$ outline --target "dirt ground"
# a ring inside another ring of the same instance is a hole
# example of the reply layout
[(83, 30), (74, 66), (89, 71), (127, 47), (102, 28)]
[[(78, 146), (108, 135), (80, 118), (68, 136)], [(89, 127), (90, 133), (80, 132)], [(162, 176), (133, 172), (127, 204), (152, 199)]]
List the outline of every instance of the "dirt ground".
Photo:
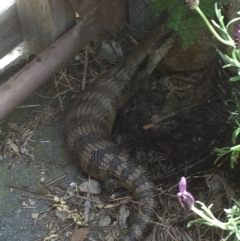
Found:
[[(131, 222), (137, 209), (137, 205), (132, 202), (125, 190), (121, 190), (113, 195), (109, 195), (104, 191), (97, 195), (78, 190), (76, 184), (84, 183), (89, 178), (82, 174), (71, 160), (66, 150), (63, 133), (66, 110), (71, 103), (71, 99), (76, 95), (80, 84), (73, 75), (81, 69), (83, 65), (81, 61), (77, 68), (72, 64), (66, 69), (61, 70), (51, 81), (43, 86), (16, 109), (5, 119), (0, 124), (0, 142), (1, 146), (0, 159), (0, 240), (11, 241), (23, 241), (85, 240), (113, 240), (122, 236)], [(228, 111), (224, 110), (225, 102), (219, 81), (219, 88), (212, 88), (213, 84), (207, 81), (195, 83), (195, 79), (206, 80), (210, 69), (206, 71), (183, 74), (176, 73), (171, 80), (162, 80), (164, 84), (155, 80), (162, 78), (162, 73), (156, 73), (152, 78), (152, 84), (153, 94), (150, 99), (146, 98), (144, 91), (140, 91), (118, 114), (113, 133), (113, 138), (116, 143), (127, 150), (149, 170), (158, 188), (160, 207), (157, 211), (159, 218), (153, 232), (147, 240), (220, 240), (223, 235), (221, 231), (196, 225), (187, 229), (187, 222), (194, 217), (191, 213), (182, 209), (177, 202), (176, 195), (178, 188), (177, 184), (181, 176), (189, 177), (189, 188), (198, 200), (204, 201), (208, 204), (213, 203), (216, 215), (225, 219), (222, 209), (232, 205), (231, 197), (239, 198), (239, 182), (238, 167), (234, 170), (229, 169), (229, 160), (225, 161), (221, 167), (213, 166), (215, 157), (212, 153), (213, 147), (229, 145), (231, 138), (231, 126), (227, 124)], [(172, 111), (172, 101), (166, 101), (166, 96), (171, 96), (176, 89), (182, 100), (182, 109)], [(149, 128), (149, 118), (150, 112), (161, 116), (161, 123), (148, 131), (143, 130), (143, 126)], [(69, 79), (75, 88), (68, 88)], [(183, 81), (179, 84), (179, 78)], [(80, 58), (84, 59), (83, 54)]]
[[(33, 95), (22, 105), (25, 106), (36, 103), (38, 107), (15, 109), (1, 124), (1, 140), (2, 148), (1, 157), (0, 180), (1, 184), (0, 191), (1, 192), (0, 223), (1, 230), (0, 235), (0, 240), (42, 240), (49, 230), (48, 225), (55, 220), (50, 219), (47, 224), (45, 219), (39, 220), (33, 216), (42, 212), (44, 213), (49, 211), (49, 204), (41, 198), (44, 194), (43, 187), (55, 180), (59, 179), (66, 184), (74, 180), (78, 180), (78, 173), (74, 165), (69, 158), (64, 147), (64, 142), (62, 134), (63, 122), (57, 122), (51, 125), (34, 126), (37, 122), (34, 119), (29, 121), (28, 117), (34, 110), (41, 115), (41, 110), (45, 105), (38, 96)], [(25, 155), (21, 154), (19, 147), (25, 142)], [(6, 146), (6, 138), (12, 143)], [(31, 126), (24, 126), (28, 122)]]

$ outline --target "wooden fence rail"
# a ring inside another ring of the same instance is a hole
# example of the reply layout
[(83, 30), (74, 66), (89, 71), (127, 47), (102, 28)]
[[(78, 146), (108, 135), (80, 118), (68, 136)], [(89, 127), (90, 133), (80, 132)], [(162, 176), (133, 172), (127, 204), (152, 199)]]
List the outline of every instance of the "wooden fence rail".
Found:
[(5, 7), (0, 10), (0, 59), (10, 52), (10, 51), (22, 42), (23, 40), (20, 27), (17, 11), (16, 5), (14, 0), (7, 0), (6, 3)]
[[(11, 0), (11, 4), (0, 16), (0, 28), (5, 30), (0, 33), (0, 56), (4, 56), (8, 52), (16, 46), (23, 40), (29, 52), (38, 55), (33, 60), (20, 71), (6, 82), (0, 86), (0, 120), (2, 119), (24, 100), (43, 83), (49, 79), (56, 71), (62, 67), (102, 31), (118, 29), (122, 27), (126, 24), (127, 17), (126, 10), (126, 1), (122, 0), (45, 0), (38, 1), (18, 0), (15, 2)], [(75, 12), (78, 12), (81, 21), (75, 25)]]

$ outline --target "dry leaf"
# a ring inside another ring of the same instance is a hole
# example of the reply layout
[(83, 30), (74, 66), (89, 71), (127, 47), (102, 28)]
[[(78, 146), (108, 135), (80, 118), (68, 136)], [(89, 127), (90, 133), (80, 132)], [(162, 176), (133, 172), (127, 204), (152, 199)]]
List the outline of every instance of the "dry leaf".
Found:
[(104, 236), (104, 240), (110, 241), (114, 241), (114, 235), (112, 233), (108, 233), (108, 234), (105, 238)]
[(96, 214), (95, 213), (91, 213), (89, 217), (89, 221), (94, 221), (96, 218)]
[(106, 216), (102, 217), (99, 223), (100, 228), (101, 227), (105, 227), (107, 226), (111, 223), (111, 219), (110, 216)]
[(20, 152), (25, 155), (27, 156), (31, 156), (30, 152), (25, 146), (23, 147), (24, 146), (20, 147)]
[(38, 218), (39, 214), (40, 213), (32, 213), (31, 216), (34, 220)]
[[(84, 224), (83, 219), (84, 219), (83, 214), (76, 209), (71, 210), (64, 200), (63, 199), (56, 196), (54, 196), (54, 201), (56, 202), (53, 206), (60, 212), (66, 212), (67, 216), (67, 218), (73, 219), (74, 222), (78, 225), (82, 225)], [(60, 215), (60, 213), (57, 212), (55, 213)]]
[(31, 207), (24, 201), (23, 200), (22, 205), (24, 207)]
[(49, 241), (56, 240), (57, 237), (58, 239), (58, 235), (53, 232), (55, 231), (51, 231), (51, 232), (48, 236), (44, 238), (44, 241)]
[(120, 211), (119, 224), (121, 229), (126, 228), (127, 226), (127, 225), (126, 221), (129, 216), (130, 213), (126, 206), (127, 205), (122, 205), (120, 208), (120, 209), (119, 213)]
[(71, 237), (70, 241), (84, 241), (87, 236), (88, 235), (90, 231), (89, 227), (85, 227), (83, 228), (82, 228), (75, 230), (72, 236)]
[(20, 155), (18, 146), (16, 145), (10, 137), (7, 137), (6, 139), (6, 143), (14, 152), (20, 159), (22, 159), (21, 155)]
[(45, 177), (41, 177), (40, 180), (41, 183), (45, 181)]
[(119, 60), (119, 56), (123, 56), (123, 52), (121, 46), (113, 40), (112, 39), (111, 43), (108, 43), (104, 41), (102, 43), (102, 47), (99, 52), (99, 55), (108, 62), (113, 63)]
[[(88, 200), (86, 200), (84, 204), (84, 221), (87, 222), (88, 222), (89, 218), (89, 213), (91, 205), (91, 202)], [(87, 193), (87, 198), (91, 199), (90, 198), (90, 193)]]
[(31, 199), (29, 199), (29, 202), (31, 206), (35, 205), (35, 201)]
[(79, 185), (78, 187), (81, 192), (88, 192), (94, 194), (100, 194), (102, 191), (101, 186), (99, 182), (93, 179), (90, 180), (85, 182)]
[(104, 204), (97, 204), (96, 206), (101, 209), (104, 207)]
[(62, 221), (65, 221), (68, 216), (67, 212), (63, 211), (59, 211), (57, 208), (55, 211), (56, 216)]
[(19, 128), (18, 124), (16, 123), (12, 123), (11, 121), (8, 125), (10, 129), (17, 131)]
[(70, 190), (68, 190), (65, 195), (64, 194), (63, 200), (67, 200), (72, 198), (74, 196), (74, 192)]

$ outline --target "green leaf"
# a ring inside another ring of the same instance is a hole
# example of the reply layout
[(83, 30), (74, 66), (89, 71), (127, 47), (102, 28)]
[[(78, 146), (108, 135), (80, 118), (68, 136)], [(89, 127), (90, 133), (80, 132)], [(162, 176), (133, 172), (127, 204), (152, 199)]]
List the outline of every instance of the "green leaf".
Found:
[[(202, 19), (197, 12), (191, 9), (183, 2), (177, 5), (175, 0), (152, 0), (152, 9), (158, 17), (164, 9), (168, 9), (170, 15), (166, 23), (167, 26), (179, 34), (182, 40), (182, 46), (184, 50), (190, 47), (190, 45), (194, 42), (206, 31), (207, 27)], [(215, 16), (214, 6), (215, 0), (205, 0), (200, 3), (202, 10), (206, 16), (206, 17), (211, 18)]]
[(240, 201), (237, 200), (233, 198), (232, 199), (236, 205), (240, 208)]
[(228, 64), (221, 67), (224, 68), (235, 67), (235, 65), (233, 64)]
[(215, 23), (217, 22), (213, 20), (211, 20), (212, 24), (217, 28), (220, 29), (221, 28), (219, 24)]
[(240, 80), (240, 76), (234, 76), (236, 77), (232, 77), (231, 76), (230, 81), (233, 82)]
[(228, 22), (228, 25), (227, 23), (226, 28), (227, 28), (233, 23), (240, 20), (240, 16), (239, 18), (235, 18)]
[(224, 54), (220, 51), (218, 51), (218, 52), (222, 59), (230, 64), (233, 62), (233, 59), (228, 56), (229, 55)]
[(240, 132), (240, 128), (238, 126), (234, 131), (232, 135), (232, 142), (234, 146), (236, 143), (237, 138)]
[(210, 226), (214, 226), (209, 223), (209, 222), (202, 218), (198, 218), (200, 219), (191, 220), (193, 221), (188, 222), (187, 227), (189, 227), (196, 223), (205, 224), (209, 225)]

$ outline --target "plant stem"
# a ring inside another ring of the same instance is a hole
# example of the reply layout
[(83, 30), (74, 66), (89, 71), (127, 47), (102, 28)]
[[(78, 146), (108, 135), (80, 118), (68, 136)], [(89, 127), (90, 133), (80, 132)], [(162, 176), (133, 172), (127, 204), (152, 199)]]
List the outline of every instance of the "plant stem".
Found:
[(218, 40), (224, 44), (229, 45), (233, 47), (235, 47), (234, 43), (231, 41), (227, 41), (220, 37), (219, 35), (212, 26), (210, 22), (208, 20), (205, 15), (198, 6), (195, 9), (200, 15), (207, 25), (210, 30), (215, 36)]
[(226, 227), (227, 223), (224, 223), (214, 218), (214, 219), (209, 218), (208, 216), (203, 213), (204, 212), (200, 210), (194, 206), (192, 206), (191, 210), (204, 219), (215, 226), (221, 228), (222, 230), (226, 230), (227, 229)]

